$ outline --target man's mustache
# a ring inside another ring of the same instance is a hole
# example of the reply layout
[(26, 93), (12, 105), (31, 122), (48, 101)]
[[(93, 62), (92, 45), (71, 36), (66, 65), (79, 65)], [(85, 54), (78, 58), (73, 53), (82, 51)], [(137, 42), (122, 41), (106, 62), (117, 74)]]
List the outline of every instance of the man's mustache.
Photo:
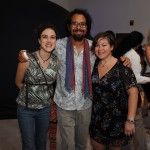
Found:
[(73, 32), (79, 32), (77, 31), (82, 32), (84, 33), (86, 31), (82, 30), (73, 30)]

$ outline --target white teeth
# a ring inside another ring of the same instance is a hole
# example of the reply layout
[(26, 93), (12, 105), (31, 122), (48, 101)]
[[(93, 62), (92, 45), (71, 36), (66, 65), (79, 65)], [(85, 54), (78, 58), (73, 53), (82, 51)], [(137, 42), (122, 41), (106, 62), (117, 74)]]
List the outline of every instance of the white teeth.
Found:
[(46, 45), (46, 47), (53, 47), (50, 45)]
[(103, 52), (98, 52), (98, 54), (103, 54)]

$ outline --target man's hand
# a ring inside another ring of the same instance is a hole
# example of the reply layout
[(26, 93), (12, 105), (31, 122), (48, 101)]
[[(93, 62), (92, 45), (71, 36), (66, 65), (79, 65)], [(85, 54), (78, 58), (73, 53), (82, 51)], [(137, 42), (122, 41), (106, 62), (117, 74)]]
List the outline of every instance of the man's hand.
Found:
[(124, 56), (122, 56), (121, 55), (120, 60), (123, 61), (123, 65), (129, 67), (131, 67), (131, 63), (129, 58)]
[(28, 55), (26, 50), (22, 50), (19, 52), (18, 59), (21, 63), (23, 63), (28, 61)]

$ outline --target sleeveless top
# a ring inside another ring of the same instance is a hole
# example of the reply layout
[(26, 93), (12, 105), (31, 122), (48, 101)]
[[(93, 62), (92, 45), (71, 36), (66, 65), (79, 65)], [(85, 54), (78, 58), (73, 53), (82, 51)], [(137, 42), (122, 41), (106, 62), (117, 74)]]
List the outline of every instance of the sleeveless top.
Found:
[(50, 100), (54, 93), (54, 84), (56, 80), (57, 68), (57, 57), (52, 53), (50, 58), (50, 62), (47, 68), (45, 69), (40, 65), (36, 52), (34, 52), (29, 55), (29, 67), (26, 71), (24, 77), (24, 83), (22, 87), (19, 92), (19, 94), (16, 100), (16, 101), (20, 106), (27, 107), (33, 109), (41, 109), (50, 106)]

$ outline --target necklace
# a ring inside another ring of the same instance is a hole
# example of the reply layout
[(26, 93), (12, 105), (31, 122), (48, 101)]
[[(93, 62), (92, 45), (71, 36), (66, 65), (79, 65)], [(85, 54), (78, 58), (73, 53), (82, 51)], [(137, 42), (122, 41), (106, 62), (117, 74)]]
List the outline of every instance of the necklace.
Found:
[(51, 55), (46, 59), (44, 60), (40, 54), (40, 51), (38, 51), (39, 53), (39, 55), (43, 62), (44, 63), (49, 60)]
[(102, 68), (106, 66), (108, 63), (104, 63), (100, 62), (100, 65)]
[(112, 64), (112, 56), (108, 61), (104, 62), (100, 61), (100, 63), (99, 63), (102, 68), (103, 68), (110, 65), (111, 62)]
[(102, 68), (103, 67), (106, 65), (104, 63), (100, 63)]
[(103, 68), (107, 66), (112, 62), (111, 61), (104, 63), (100, 62), (100, 66)]

